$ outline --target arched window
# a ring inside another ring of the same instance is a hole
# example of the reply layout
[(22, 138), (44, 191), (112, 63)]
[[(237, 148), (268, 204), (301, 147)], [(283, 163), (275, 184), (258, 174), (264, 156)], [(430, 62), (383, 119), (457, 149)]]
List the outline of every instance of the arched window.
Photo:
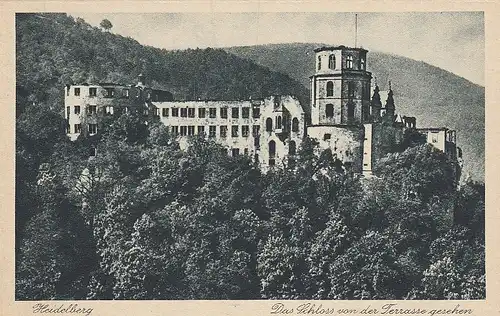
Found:
[(270, 166), (274, 166), (275, 164), (276, 144), (274, 140), (271, 140), (268, 145), (269, 145), (269, 164)]
[(293, 118), (292, 123), (292, 132), (298, 132), (299, 130), (299, 122), (297, 118)]
[(326, 87), (327, 93), (327, 97), (333, 96), (334, 92), (334, 86), (332, 81), (328, 81)]
[(290, 141), (289, 146), (289, 155), (295, 155), (296, 153), (296, 142), (294, 141)]
[(366, 59), (362, 58), (360, 60), (360, 70), (365, 70), (365, 60)]
[(336, 67), (336, 61), (335, 54), (334, 56), (333, 54), (329, 56), (329, 69), (335, 69)]
[(348, 55), (346, 59), (346, 68), (349, 69), (353, 68), (353, 57), (350, 55)]
[(318, 56), (318, 70), (321, 70), (321, 56)]
[(354, 104), (351, 102), (350, 101), (347, 105), (347, 117), (348, 121), (349, 121), (353, 120), (354, 116)]
[(266, 130), (267, 132), (271, 132), (272, 130), (272, 120), (271, 118), (267, 118), (266, 123)]
[(281, 129), (282, 127), (282, 120), (281, 116), (278, 116), (277, 119), (276, 125), (276, 129)]
[(325, 113), (326, 117), (330, 118), (334, 116), (334, 108), (333, 104), (327, 104), (325, 109)]
[(274, 140), (271, 140), (269, 143), (269, 157), (270, 157), (274, 158), (276, 153), (276, 144)]

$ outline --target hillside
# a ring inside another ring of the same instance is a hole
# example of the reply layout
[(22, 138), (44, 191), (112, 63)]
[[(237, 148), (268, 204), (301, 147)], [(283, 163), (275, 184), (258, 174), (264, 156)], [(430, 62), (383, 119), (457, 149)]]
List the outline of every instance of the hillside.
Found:
[(243, 99), (264, 97), (274, 94), (294, 94), (304, 103), (308, 98), (307, 89), (286, 75), (268, 69), (219, 49), (191, 49), (180, 51), (170, 51), (144, 46), (132, 39), (113, 34), (91, 26), (81, 19), (75, 19), (65, 14), (16, 14), (16, 43), (18, 106), (18, 114), (28, 104), (43, 104), (58, 112), (63, 110), (63, 87), (67, 84), (110, 82), (131, 84), (136, 82), (139, 73), (145, 74), (153, 86), (171, 91), (176, 99)]
[[(399, 114), (417, 117), (417, 126), (422, 127), (448, 127), (457, 130), (459, 146), (463, 148), (464, 153), (465, 173), (470, 172), (474, 179), (484, 179), (484, 116), (485, 110), (484, 87), (474, 84), (467, 80), (444, 70), (426, 63), (395, 55), (369, 51), (368, 56), (368, 70), (372, 72), (382, 90), (387, 89), (387, 82), (391, 79), (395, 97), (397, 110)], [(298, 43), (296, 44), (280, 44), (226, 48), (226, 51), (276, 71), (281, 72), (302, 83), (305, 87), (309, 87), (309, 77), (314, 71), (314, 49), (326, 44), (307, 43), (307, 44)]]

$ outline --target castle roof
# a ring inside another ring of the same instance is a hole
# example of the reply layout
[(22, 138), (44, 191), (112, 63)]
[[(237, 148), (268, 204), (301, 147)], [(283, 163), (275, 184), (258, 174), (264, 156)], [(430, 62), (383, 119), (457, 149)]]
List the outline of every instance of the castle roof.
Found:
[(335, 50), (355, 50), (365, 52), (369, 51), (363, 48), (357, 48), (349, 47), (342, 45), (339, 46), (325, 46), (318, 48), (314, 49), (314, 52), (328, 51)]

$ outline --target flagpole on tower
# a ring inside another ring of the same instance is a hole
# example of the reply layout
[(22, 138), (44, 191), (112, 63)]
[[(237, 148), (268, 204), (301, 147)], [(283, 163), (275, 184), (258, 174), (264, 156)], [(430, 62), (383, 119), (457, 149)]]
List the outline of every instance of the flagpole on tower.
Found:
[(357, 29), (358, 20), (358, 16), (359, 15), (355, 14), (355, 45), (354, 45), (356, 49), (357, 47), (357, 34), (358, 30)]

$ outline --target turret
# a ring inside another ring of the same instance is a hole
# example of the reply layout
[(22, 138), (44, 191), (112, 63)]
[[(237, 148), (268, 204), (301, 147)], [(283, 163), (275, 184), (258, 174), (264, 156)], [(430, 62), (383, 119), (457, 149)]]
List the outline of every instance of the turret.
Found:
[(381, 98), (379, 93), (380, 91), (378, 85), (375, 85), (375, 87), (371, 101), (371, 113), (374, 120), (377, 120), (379, 117), (380, 119), (382, 105)]
[(313, 125), (355, 125), (364, 123), (370, 121), (370, 95), (371, 73), (366, 70), (366, 58), (367, 50), (360, 48), (352, 48), (344, 46), (338, 46), (336, 47), (322, 47), (315, 50), (315, 57), (316, 63), (315, 74), (310, 77), (311, 81), (311, 120)]

